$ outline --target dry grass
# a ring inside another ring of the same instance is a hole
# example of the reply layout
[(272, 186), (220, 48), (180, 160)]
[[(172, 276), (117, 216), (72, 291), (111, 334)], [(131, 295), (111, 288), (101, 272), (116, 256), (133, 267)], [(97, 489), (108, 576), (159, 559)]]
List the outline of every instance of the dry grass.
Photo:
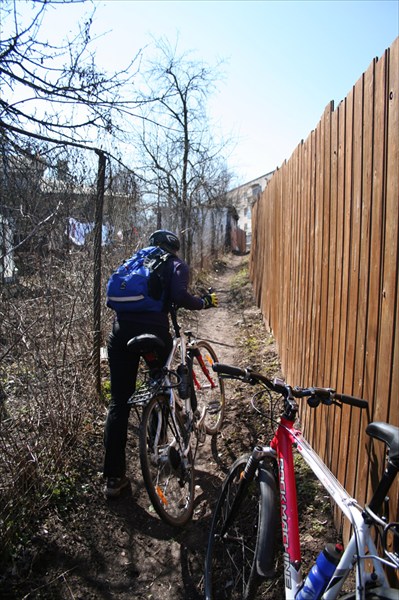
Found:
[(82, 443), (94, 401), (90, 364), (91, 342), (91, 312), (87, 297), (90, 293), (90, 260), (81, 253), (61, 259), (51, 256), (39, 263), (33, 273), (22, 277), (17, 282), (1, 288), (0, 373), (1, 396), (0, 415), (0, 534), (2, 541), (1, 558), (6, 561), (30, 534), (39, 516), (51, 505), (66, 503), (79, 473), (74, 465), (76, 458), (73, 449)]

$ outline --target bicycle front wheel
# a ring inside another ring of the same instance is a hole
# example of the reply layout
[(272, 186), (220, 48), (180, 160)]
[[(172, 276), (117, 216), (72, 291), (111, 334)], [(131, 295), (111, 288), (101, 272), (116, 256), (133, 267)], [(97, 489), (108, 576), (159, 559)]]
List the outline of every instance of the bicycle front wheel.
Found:
[(194, 470), (191, 450), (187, 446), (187, 436), (181, 415), (177, 411), (173, 414), (167, 396), (157, 396), (152, 399), (145, 408), (140, 426), (139, 442), (140, 452), (140, 460), (144, 483), (153, 506), (162, 520), (173, 526), (181, 526), (187, 523), (192, 516), (194, 504)]
[(207, 434), (212, 435), (216, 434), (220, 429), (223, 423), (225, 407), (225, 398), (224, 381), (217, 374), (212, 371), (212, 365), (218, 361), (217, 355), (209, 343), (203, 340), (197, 342), (196, 347), (192, 355), (192, 362), (193, 382), (195, 393), (197, 400), (197, 407), (201, 415), (205, 408), (205, 419), (204, 423)]
[[(263, 578), (273, 576), (271, 565), (274, 561), (274, 528), (277, 522), (274, 476), (264, 469), (259, 468), (253, 481), (249, 483), (247, 490), (235, 512), (231, 514), (232, 505), (237, 495), (245, 468), (249, 457), (245, 456), (236, 461), (231, 468), (223, 486), (214, 514), (209, 537), (205, 569), (205, 600), (250, 600), (255, 598), (257, 590)], [(263, 551), (267, 543), (270, 551), (266, 557)], [(228, 529), (224, 531), (226, 519), (231, 520)], [(262, 507), (262, 502), (266, 510)]]

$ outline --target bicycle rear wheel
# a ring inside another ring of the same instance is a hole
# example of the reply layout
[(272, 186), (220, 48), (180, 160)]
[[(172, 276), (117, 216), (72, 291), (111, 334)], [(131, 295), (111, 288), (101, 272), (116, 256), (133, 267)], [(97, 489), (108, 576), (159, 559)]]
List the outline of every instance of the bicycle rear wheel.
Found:
[(192, 361), (193, 383), (197, 401), (197, 407), (200, 413), (206, 408), (205, 419), (204, 423), (207, 434), (212, 435), (216, 434), (220, 429), (223, 423), (225, 407), (225, 398), (224, 381), (217, 374), (212, 371), (212, 364), (218, 361), (217, 355), (210, 344), (203, 340), (197, 341), (196, 348), (192, 355)]
[(259, 467), (254, 479), (249, 485), (245, 495), (236, 511), (226, 532), (221, 536), (222, 527), (231, 513), (231, 508), (236, 497), (245, 467), (250, 456), (244, 456), (236, 461), (231, 468), (223, 486), (214, 514), (209, 537), (205, 569), (205, 600), (250, 600), (255, 598), (258, 587), (264, 578), (273, 576), (275, 529), (277, 521), (276, 491), (273, 474)]
[(173, 526), (181, 526), (187, 523), (192, 516), (194, 504), (194, 470), (191, 450), (186, 451), (187, 436), (181, 415), (176, 411), (173, 415), (169, 403), (169, 398), (165, 396), (157, 396), (151, 400), (144, 410), (139, 432), (140, 460), (144, 483), (154, 508), (162, 520)]

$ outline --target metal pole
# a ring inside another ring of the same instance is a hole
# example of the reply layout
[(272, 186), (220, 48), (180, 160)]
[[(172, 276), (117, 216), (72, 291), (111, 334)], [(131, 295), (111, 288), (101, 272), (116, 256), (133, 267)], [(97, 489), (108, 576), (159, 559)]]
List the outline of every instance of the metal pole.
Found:
[(92, 358), (93, 368), (96, 390), (99, 398), (101, 394), (101, 374), (100, 361), (101, 339), (101, 277), (102, 255), (102, 236), (103, 214), (104, 195), (105, 185), (105, 175), (106, 157), (103, 151), (95, 150), (99, 157), (97, 180), (97, 189), (95, 209), (94, 244), (94, 257), (93, 290), (93, 353)]

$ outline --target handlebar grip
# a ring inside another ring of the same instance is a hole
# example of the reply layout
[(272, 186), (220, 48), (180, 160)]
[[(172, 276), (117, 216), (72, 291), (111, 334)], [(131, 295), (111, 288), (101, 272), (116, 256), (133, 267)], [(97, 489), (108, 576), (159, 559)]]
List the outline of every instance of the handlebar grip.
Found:
[(344, 404), (349, 404), (347, 405), (355, 406), (362, 409), (367, 409), (368, 407), (368, 403), (366, 400), (356, 397), (344, 394), (340, 394), (336, 393), (335, 398), (339, 400)]
[(243, 369), (229, 365), (220, 363), (212, 363), (212, 369), (217, 373), (222, 374), (234, 377), (238, 377), (243, 378), (247, 376), (247, 371)]

